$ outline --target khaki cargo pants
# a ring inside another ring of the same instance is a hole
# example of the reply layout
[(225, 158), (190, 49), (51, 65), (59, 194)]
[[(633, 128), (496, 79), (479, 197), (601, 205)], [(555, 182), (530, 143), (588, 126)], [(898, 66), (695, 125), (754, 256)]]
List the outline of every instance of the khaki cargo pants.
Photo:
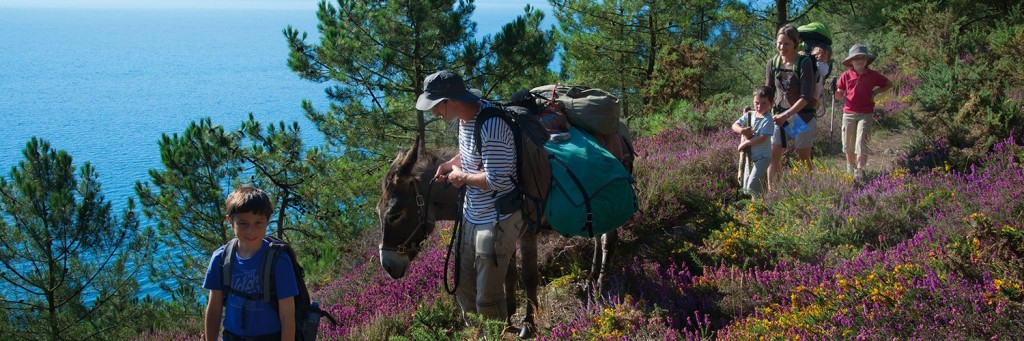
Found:
[(516, 212), (501, 222), (485, 224), (472, 224), (464, 219), (462, 223), (459, 250), (461, 256), (460, 263), (460, 276), (456, 293), (456, 298), (464, 313), (478, 313), (487, 318), (503, 320), (507, 318), (506, 292), (504, 286), (506, 272), (516, 248), (516, 243), (524, 225), (521, 212)]

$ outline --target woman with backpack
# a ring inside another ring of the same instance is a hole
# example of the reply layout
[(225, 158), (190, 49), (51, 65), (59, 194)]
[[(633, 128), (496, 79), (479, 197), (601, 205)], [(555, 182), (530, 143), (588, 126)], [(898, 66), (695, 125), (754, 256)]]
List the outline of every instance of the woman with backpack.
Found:
[(775, 46), (779, 54), (767, 62), (765, 86), (775, 90), (775, 114), (773, 118), (777, 127), (771, 139), (772, 145), (772, 156), (768, 171), (769, 189), (773, 189), (778, 180), (781, 169), (781, 159), (787, 147), (792, 145), (796, 151), (797, 157), (810, 168), (811, 149), (816, 131), (814, 96), (815, 92), (815, 61), (809, 56), (798, 54), (797, 47), (800, 43), (800, 37), (797, 28), (791, 24), (787, 24), (778, 30)]

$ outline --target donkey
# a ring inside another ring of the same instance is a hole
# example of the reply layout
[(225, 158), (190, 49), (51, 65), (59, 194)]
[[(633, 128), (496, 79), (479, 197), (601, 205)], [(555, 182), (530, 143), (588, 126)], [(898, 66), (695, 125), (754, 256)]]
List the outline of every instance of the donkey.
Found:
[[(400, 152), (393, 161), (382, 183), (382, 193), (377, 208), (382, 233), (379, 248), (381, 265), (391, 278), (398, 279), (403, 277), (409, 265), (421, 249), (421, 244), (434, 230), (436, 221), (457, 219), (458, 188), (431, 180), (440, 164), (452, 158), (459, 151), (455, 149), (426, 149), (419, 153), (419, 138), (407, 152)], [(524, 339), (534, 336), (536, 331), (535, 312), (538, 307), (539, 270), (537, 248), (537, 229), (523, 228), (519, 238), (519, 248), (522, 271), (521, 277), (527, 299), (524, 320), (519, 336)], [(598, 292), (618, 239), (617, 231), (613, 231), (594, 238), (599, 240), (595, 250), (588, 286), (592, 292)], [(519, 283), (520, 275), (516, 265), (511, 263), (505, 277), (506, 302), (508, 311), (506, 325), (511, 326), (511, 318), (517, 309), (517, 304), (515, 292)], [(624, 124), (619, 131), (628, 150), (628, 157), (622, 161), (632, 173), (632, 144)]]

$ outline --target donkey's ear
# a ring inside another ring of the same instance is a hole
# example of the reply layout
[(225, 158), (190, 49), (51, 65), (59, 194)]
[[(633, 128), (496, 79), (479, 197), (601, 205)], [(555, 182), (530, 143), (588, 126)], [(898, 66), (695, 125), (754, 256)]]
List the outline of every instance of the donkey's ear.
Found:
[(417, 135), (412, 148), (407, 151), (402, 159), (399, 169), (398, 174), (407, 175), (411, 175), (413, 169), (418, 159), (420, 139), (422, 139), (418, 133)]

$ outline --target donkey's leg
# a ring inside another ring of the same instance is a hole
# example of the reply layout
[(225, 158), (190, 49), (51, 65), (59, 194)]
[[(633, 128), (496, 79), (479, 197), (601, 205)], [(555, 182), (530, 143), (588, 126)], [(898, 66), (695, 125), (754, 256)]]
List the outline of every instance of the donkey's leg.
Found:
[(603, 250), (603, 257), (600, 270), (597, 281), (600, 289), (602, 287), (611, 266), (616, 247), (619, 240), (618, 230), (616, 229), (604, 234), (601, 238), (602, 241), (601, 246)]
[(520, 249), (522, 260), (522, 274), (523, 284), (527, 298), (525, 315), (519, 337), (524, 338), (532, 338), (535, 336), (537, 329), (535, 321), (535, 314), (539, 307), (538, 293), (539, 279), (539, 273), (537, 249), (537, 237), (535, 231), (526, 231), (520, 239)]
[(505, 277), (504, 289), (505, 289), (507, 313), (505, 331), (511, 331), (510, 328), (513, 328), (512, 317), (515, 313), (517, 309), (517, 301), (516, 294), (518, 287), (519, 273), (516, 264), (517, 258), (515, 252), (513, 252)]
[(596, 298), (596, 296), (600, 296), (599, 287), (599, 281), (601, 273), (604, 271), (603, 262), (604, 258), (603, 245), (604, 237), (603, 235), (592, 238), (594, 245), (594, 250), (592, 258), (591, 268), (586, 280), (586, 288), (587, 294), (590, 299)]

